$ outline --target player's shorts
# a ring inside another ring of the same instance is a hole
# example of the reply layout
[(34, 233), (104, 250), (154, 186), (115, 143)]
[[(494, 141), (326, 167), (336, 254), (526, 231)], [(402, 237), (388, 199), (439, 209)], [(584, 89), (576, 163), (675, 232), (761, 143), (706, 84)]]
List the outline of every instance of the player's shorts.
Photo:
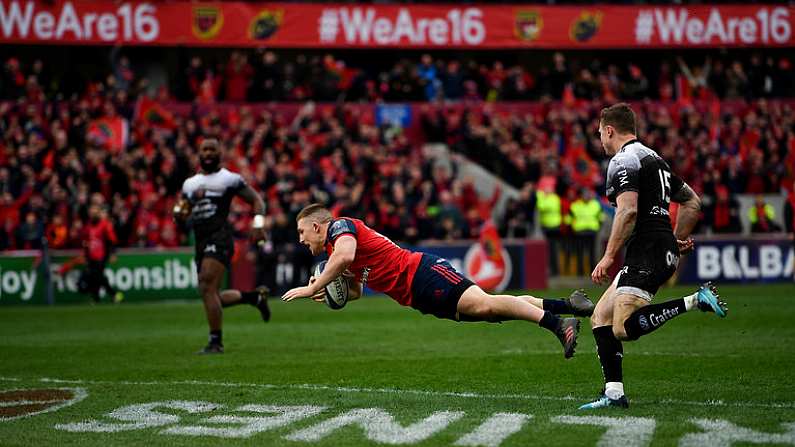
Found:
[(634, 295), (644, 299), (650, 302), (660, 286), (667, 282), (676, 271), (679, 260), (679, 251), (676, 239), (672, 233), (664, 232), (654, 232), (640, 235), (634, 238), (627, 247), (626, 255), (623, 267), (616, 279), (616, 291), (620, 293)]
[(412, 300), (411, 306), (425, 314), (431, 314), (439, 318), (457, 320), (457, 308), (458, 302), (463, 293), (474, 283), (455, 270), (449, 262), (442, 258), (424, 253), (411, 284)]
[(231, 228), (229, 226), (225, 226), (207, 236), (196, 238), (196, 245), (195, 260), (197, 268), (197, 272), (201, 272), (201, 265), (204, 258), (209, 257), (220, 261), (229, 271), (234, 250), (234, 241)]

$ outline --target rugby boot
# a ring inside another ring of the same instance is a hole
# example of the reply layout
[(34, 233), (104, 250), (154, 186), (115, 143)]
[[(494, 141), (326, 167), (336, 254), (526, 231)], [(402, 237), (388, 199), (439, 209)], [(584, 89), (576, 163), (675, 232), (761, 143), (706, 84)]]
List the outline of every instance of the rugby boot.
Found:
[(195, 353), (199, 355), (224, 354), (224, 350), (223, 345), (215, 343), (210, 343), (201, 350)]
[(577, 339), (580, 328), (580, 321), (575, 318), (561, 318), (557, 327), (554, 332), (561, 343), (564, 351), (564, 358), (569, 359), (574, 355), (577, 343)]
[(583, 289), (578, 289), (571, 293), (569, 297), (564, 300), (567, 305), (572, 309), (572, 315), (579, 317), (590, 317), (593, 313), (595, 306), (593, 302), (588, 297)]
[(716, 288), (711, 282), (707, 282), (700, 287), (697, 293), (698, 302), (696, 307), (703, 312), (713, 312), (718, 316), (722, 318), (726, 317), (728, 310), (726, 303), (721, 300)]
[(612, 399), (608, 397), (604, 394), (601, 394), (598, 399), (592, 402), (583, 405), (578, 408), (580, 410), (587, 410), (605, 408), (611, 407), (624, 408), (628, 408), (629, 404), (627, 399), (625, 395), (623, 395), (617, 399)]

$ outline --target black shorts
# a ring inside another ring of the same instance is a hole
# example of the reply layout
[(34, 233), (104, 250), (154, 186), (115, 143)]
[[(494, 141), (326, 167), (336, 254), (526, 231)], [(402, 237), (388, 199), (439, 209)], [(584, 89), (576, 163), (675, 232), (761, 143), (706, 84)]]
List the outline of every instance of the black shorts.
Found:
[(411, 283), (412, 301), (411, 306), (425, 314), (431, 314), (439, 318), (457, 320), (457, 308), (458, 302), (463, 293), (474, 283), (456, 271), (449, 262), (442, 258), (428, 254), (423, 254), (420, 264)]
[(656, 293), (661, 285), (668, 281), (676, 271), (679, 260), (679, 251), (676, 239), (672, 233), (664, 232), (656, 232), (643, 234), (635, 237), (627, 247), (624, 265), (617, 279), (617, 292), (635, 295), (650, 301)]
[(197, 268), (197, 272), (201, 273), (201, 265), (204, 258), (209, 257), (217, 260), (223, 264), (229, 271), (234, 250), (234, 242), (231, 228), (227, 227), (223, 227), (217, 231), (203, 237), (196, 236), (196, 245), (195, 260)]

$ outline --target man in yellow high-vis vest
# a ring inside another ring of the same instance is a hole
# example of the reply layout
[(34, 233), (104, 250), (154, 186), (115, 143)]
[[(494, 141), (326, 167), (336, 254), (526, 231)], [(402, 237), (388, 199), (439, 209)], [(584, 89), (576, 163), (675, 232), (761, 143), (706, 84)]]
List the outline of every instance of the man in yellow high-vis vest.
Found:
[(537, 200), (536, 204), (541, 228), (548, 243), (548, 252), (549, 274), (556, 277), (559, 273), (558, 258), (560, 247), (560, 240), (561, 234), (560, 229), (562, 221), (561, 204), (560, 196), (555, 192), (553, 188), (547, 188), (546, 192), (540, 189), (537, 193)]
[(592, 190), (588, 188), (582, 188), (580, 195), (571, 205), (570, 210), (571, 225), (576, 241), (576, 251), (579, 261), (577, 264), (577, 275), (583, 275), (587, 274), (592, 270), (595, 265), (595, 246), (596, 236), (600, 229), (604, 218), (604, 214), (601, 203), (596, 199)]

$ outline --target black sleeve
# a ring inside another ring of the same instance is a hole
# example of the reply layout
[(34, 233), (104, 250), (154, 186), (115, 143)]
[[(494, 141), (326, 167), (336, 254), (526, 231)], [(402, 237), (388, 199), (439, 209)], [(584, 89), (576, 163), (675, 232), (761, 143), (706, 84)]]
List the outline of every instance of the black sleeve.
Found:
[(686, 183), (677, 175), (672, 173), (670, 180), (670, 197), (677, 197), (682, 188)]
[(328, 229), (328, 233), (327, 242), (333, 245), (337, 238), (345, 234), (349, 234), (356, 238), (357, 234), (355, 225), (352, 221), (342, 218), (344, 219), (338, 219), (332, 222)]

